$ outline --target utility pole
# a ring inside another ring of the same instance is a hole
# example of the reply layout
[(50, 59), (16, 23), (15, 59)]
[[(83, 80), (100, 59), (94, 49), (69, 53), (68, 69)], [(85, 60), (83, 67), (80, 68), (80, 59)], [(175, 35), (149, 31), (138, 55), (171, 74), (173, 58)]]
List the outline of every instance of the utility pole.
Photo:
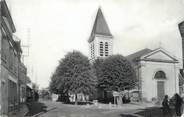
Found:
[(22, 43), (21, 47), (22, 47), (24, 51), (22, 55), (22, 59), (24, 63), (24, 58), (27, 57), (29, 57), (30, 41), (31, 35), (31, 29), (29, 28), (27, 28), (27, 42), (26, 43)]
[[(20, 68), (22, 67), (20, 67), (21, 61), (21, 50), (19, 50), (18, 53), (18, 106), (19, 104), (18, 110), (20, 110), (20, 73), (21, 75), (20, 71), (21, 72)], [(19, 44), (20, 46), (20, 41), (18, 42)]]

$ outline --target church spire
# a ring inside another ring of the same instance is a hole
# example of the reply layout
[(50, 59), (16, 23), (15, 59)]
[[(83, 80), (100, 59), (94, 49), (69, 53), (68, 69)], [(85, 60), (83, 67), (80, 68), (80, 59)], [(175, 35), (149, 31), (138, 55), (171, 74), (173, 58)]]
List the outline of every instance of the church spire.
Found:
[(92, 42), (94, 40), (94, 36), (96, 35), (100, 35), (110, 37), (112, 37), (112, 35), (109, 29), (105, 19), (102, 12), (100, 7), (99, 7), (96, 17), (93, 27), (90, 37), (88, 41), (88, 42)]

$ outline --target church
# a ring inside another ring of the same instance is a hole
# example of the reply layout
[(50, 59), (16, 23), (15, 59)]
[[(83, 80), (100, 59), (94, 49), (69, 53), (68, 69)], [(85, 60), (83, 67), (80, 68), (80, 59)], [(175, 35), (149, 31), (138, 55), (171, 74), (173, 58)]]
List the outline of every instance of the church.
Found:
[[(179, 77), (182, 77), (180, 73), (180, 71), (179, 60), (174, 56), (166, 50), (160, 47), (153, 50), (146, 48), (125, 57), (130, 61), (136, 72), (136, 76), (138, 80), (138, 85), (136, 86), (134, 90), (137, 90), (139, 94), (140, 98), (140, 100), (149, 101), (149, 102), (154, 101), (158, 101), (162, 100), (165, 95), (172, 97), (175, 93), (179, 93)], [(113, 36), (111, 33), (104, 16), (102, 11), (99, 7), (96, 17), (91, 34), (88, 41), (89, 45), (89, 51), (90, 49), (89, 56), (90, 60), (93, 61), (98, 58), (104, 58), (113, 55), (113, 43)]]

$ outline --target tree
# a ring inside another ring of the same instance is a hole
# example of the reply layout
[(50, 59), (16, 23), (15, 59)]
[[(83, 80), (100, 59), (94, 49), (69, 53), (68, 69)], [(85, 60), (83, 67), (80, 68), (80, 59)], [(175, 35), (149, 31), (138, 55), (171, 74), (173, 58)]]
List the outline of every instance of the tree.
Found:
[(48, 99), (46, 100), (51, 99), (51, 95), (48, 89), (46, 87), (45, 89), (41, 89), (40, 92), (40, 97), (43, 99)]
[[(94, 60), (92, 66), (92, 67), (94, 71), (94, 73), (97, 78), (97, 83), (98, 85), (98, 79), (100, 78), (103, 71), (102, 71), (104, 59), (102, 58), (98, 58)], [(99, 91), (103, 90), (104, 89), (100, 89), (102, 88), (97, 85), (97, 88), (96, 86), (97, 89), (95, 94), (93, 98), (100, 100), (98, 101), (102, 100), (100, 96), (98, 95)]]
[(50, 90), (53, 92), (61, 94), (62, 93), (66, 94), (70, 93), (75, 94), (76, 98), (76, 105), (77, 103), (77, 95), (78, 93), (82, 93), (85, 95), (91, 95), (95, 89), (96, 85), (96, 78), (94, 74), (90, 64), (88, 58), (79, 52), (78, 51), (75, 51), (68, 53), (59, 63), (52, 77), (51, 76)]
[(94, 72), (97, 78), (97, 80), (100, 76), (100, 74), (104, 71), (102, 71), (104, 59), (100, 58), (99, 58), (95, 59), (95, 61), (93, 62), (93, 66)]
[(105, 59), (104, 58), (103, 65), (101, 68), (101, 72), (102, 71), (99, 75), (98, 80), (98, 86), (103, 88), (107, 90), (114, 91), (122, 91), (126, 89), (129, 89), (134, 88), (134, 87), (136, 83), (136, 79), (135, 72), (131, 64), (126, 58), (121, 55), (113, 55), (109, 57)]

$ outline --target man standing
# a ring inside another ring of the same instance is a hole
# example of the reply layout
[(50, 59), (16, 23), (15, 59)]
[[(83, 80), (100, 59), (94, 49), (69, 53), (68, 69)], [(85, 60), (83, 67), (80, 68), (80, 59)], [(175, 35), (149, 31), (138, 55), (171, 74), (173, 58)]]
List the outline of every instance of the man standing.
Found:
[(168, 99), (168, 95), (165, 95), (164, 99), (162, 103), (163, 109), (163, 115), (167, 115), (167, 114), (171, 113), (170, 110)]
[(182, 103), (183, 101), (181, 97), (176, 93), (175, 96), (175, 108), (176, 116), (181, 116), (181, 111)]

